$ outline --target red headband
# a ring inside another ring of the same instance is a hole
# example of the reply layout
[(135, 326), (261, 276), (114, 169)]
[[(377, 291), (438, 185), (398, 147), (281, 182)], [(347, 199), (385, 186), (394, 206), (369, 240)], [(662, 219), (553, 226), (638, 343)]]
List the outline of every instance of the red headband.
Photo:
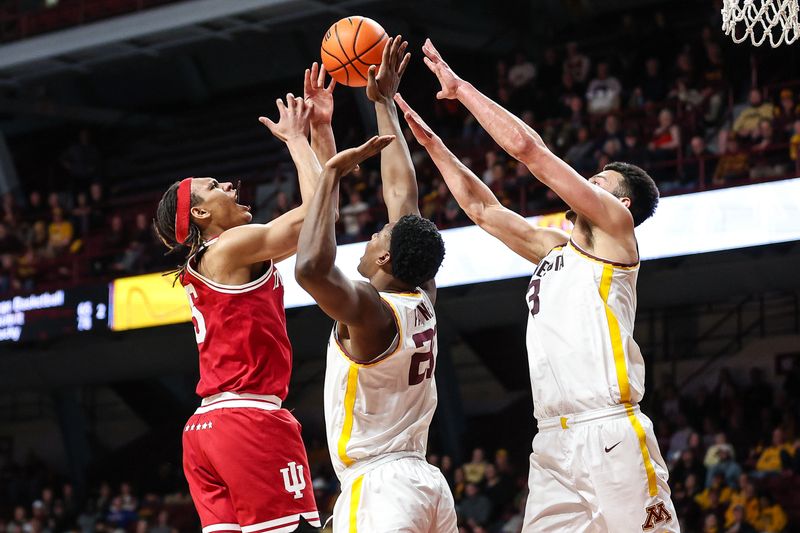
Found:
[(190, 220), (191, 188), (192, 177), (182, 179), (178, 188), (177, 195), (177, 206), (175, 218), (175, 237), (179, 244), (183, 244), (188, 237)]

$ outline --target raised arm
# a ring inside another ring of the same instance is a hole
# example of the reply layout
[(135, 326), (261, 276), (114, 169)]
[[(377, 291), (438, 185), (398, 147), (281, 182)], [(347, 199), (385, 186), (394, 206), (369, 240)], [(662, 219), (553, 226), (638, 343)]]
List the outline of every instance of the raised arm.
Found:
[(512, 114), (483, 94), (469, 83), (457, 76), (428, 39), (423, 47), (425, 65), (437, 76), (442, 88), (437, 94), (438, 99), (457, 99), (470, 111), (489, 134), (507, 153), (527, 166), (534, 176), (551, 189), (577, 213), (587, 218), (595, 226), (613, 237), (630, 238), (633, 234), (633, 220), (629, 210), (616, 197), (602, 189), (591, 184), (566, 163), (550, 151), (538, 133)]
[(425, 148), (442, 175), (452, 194), (467, 216), (483, 229), (498, 239), (520, 256), (534, 263), (538, 263), (553, 247), (567, 242), (569, 238), (566, 233), (558, 229), (534, 227), (518, 214), (504, 207), (486, 185), (457, 158), (398, 93), (395, 97), (416, 139)]
[(286, 143), (298, 174), (302, 201), (302, 205), (265, 224), (249, 224), (229, 229), (221, 235), (215, 248), (217, 252), (224, 253), (228, 264), (234, 267), (272, 260), (276, 262), (294, 254), (302, 222), (319, 179), (321, 167), (307, 139), (308, 126), (311, 106), (307, 105), (302, 98), (296, 98), (290, 93), (285, 104), (280, 98), (277, 102), (279, 117), (277, 124), (266, 117), (258, 118), (276, 137)]
[(276, 101), (279, 112), (279, 124), (274, 123), (267, 117), (259, 117), (259, 121), (263, 124), (278, 138), (286, 144), (297, 170), (301, 200), (304, 204), (310, 201), (316, 189), (318, 178), (322, 169), (319, 161), (307, 140), (310, 118), (313, 111), (313, 104), (305, 101), (300, 97), (295, 97), (291, 92), (286, 95), (286, 106), (280, 98)]
[(341, 152), (328, 161), (320, 179), (320, 183), (300, 232), (295, 273), (298, 283), (313, 297), (324, 312), (336, 321), (353, 328), (384, 328), (393, 325), (391, 312), (383, 305), (378, 293), (369, 283), (350, 280), (336, 265), (335, 215), (338, 201), (337, 192), (341, 177), (352, 171), (360, 162), (377, 153), (395, 139), (390, 136), (376, 136), (357, 148), (352, 148)]
[(332, 118), (334, 106), (333, 91), (337, 82), (332, 78), (326, 88), (325, 84), (326, 72), (324, 65), (320, 66), (315, 61), (311, 68), (305, 70), (304, 89), (305, 100), (313, 105), (310, 118), (311, 140), (311, 146), (320, 162), (323, 166), (336, 152), (335, 140), (332, 129)]
[(379, 71), (375, 66), (369, 68), (366, 95), (375, 105), (379, 135), (394, 135), (396, 140), (384, 149), (381, 155), (381, 174), (384, 200), (387, 206), (389, 222), (395, 222), (405, 215), (410, 214), (419, 215), (418, 191), (415, 172), (408, 147), (402, 133), (396, 107), (393, 98), (396, 93), (402, 76), (410, 59), (410, 54), (405, 53), (408, 43), (402, 40), (402, 35), (390, 39), (384, 48), (382, 60)]

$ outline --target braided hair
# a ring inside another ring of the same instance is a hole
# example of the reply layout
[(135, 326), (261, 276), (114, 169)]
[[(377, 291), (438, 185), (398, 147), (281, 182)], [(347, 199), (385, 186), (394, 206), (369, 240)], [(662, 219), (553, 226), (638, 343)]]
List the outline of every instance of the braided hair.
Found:
[[(178, 198), (178, 189), (181, 182), (176, 180), (166, 191), (159, 202), (153, 224), (157, 237), (168, 249), (166, 255), (175, 253), (180, 254), (185, 258), (183, 263), (167, 273), (170, 274), (174, 273), (176, 282), (183, 275), (191, 258), (201, 249), (203, 242), (201, 230), (190, 218), (188, 236), (184, 242), (178, 242), (175, 235), (175, 224)], [(202, 203), (202, 197), (191, 192), (190, 199), (190, 208)]]

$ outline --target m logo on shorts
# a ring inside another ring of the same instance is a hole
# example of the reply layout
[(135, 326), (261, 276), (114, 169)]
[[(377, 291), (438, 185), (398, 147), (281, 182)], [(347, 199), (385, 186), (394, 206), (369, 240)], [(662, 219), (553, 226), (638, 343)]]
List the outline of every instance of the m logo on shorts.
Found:
[(304, 468), (303, 465), (298, 465), (294, 462), (289, 462), (286, 468), (280, 470), (283, 476), (285, 490), (290, 493), (294, 493), (294, 498), (298, 499), (302, 498), (302, 492), (306, 486), (306, 482), (303, 473)]
[(666, 506), (662, 501), (645, 509), (647, 514), (646, 519), (642, 527), (642, 531), (649, 531), (654, 529), (656, 525), (670, 521), (672, 517), (665, 507)]

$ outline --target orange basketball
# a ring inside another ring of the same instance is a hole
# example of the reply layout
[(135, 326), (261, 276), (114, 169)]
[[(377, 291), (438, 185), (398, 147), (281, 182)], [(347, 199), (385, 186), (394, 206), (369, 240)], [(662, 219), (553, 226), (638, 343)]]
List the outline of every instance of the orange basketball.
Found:
[(323, 38), (321, 49), (321, 55), (322, 61), (328, 73), (339, 83), (354, 87), (366, 87), (368, 70), (371, 65), (380, 65), (384, 48), (388, 41), (388, 36), (384, 29), (375, 21), (369, 18), (358, 16), (352, 16), (340, 20), (331, 26)]

